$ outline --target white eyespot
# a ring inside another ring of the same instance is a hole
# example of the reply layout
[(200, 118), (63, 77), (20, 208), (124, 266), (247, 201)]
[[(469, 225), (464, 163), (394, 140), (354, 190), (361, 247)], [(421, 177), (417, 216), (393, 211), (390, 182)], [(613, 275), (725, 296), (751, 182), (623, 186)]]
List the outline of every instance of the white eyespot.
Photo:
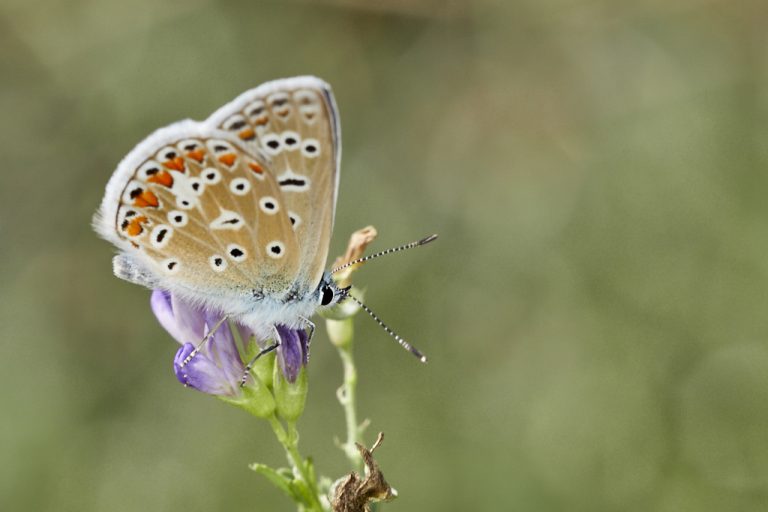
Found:
[(301, 106), (317, 105), (318, 101), (317, 96), (312, 90), (306, 89), (302, 89), (294, 92), (294, 101)]
[(301, 149), (302, 155), (308, 158), (313, 158), (317, 157), (320, 153), (320, 146), (319, 142), (315, 139), (305, 139), (302, 144)]
[(221, 255), (213, 254), (209, 259), (209, 263), (212, 269), (216, 272), (223, 272), (227, 268), (228, 264), (226, 260)]
[(316, 93), (307, 89), (299, 90), (294, 93), (294, 101), (299, 107), (299, 113), (305, 124), (312, 125), (320, 118), (321, 108), (319, 103), (319, 99)]
[(162, 170), (162, 166), (157, 162), (153, 160), (149, 160), (142, 165), (139, 169), (137, 175), (141, 180), (145, 181), (153, 176), (158, 174)]
[(158, 151), (156, 154), (156, 159), (161, 162), (172, 161), (181, 155), (177, 149), (171, 146), (166, 146)]
[(278, 203), (276, 199), (270, 196), (263, 196), (259, 201), (259, 205), (261, 210), (266, 213), (270, 215), (274, 215), (279, 211), (279, 207)]
[(173, 210), (168, 213), (167, 217), (168, 221), (172, 226), (177, 227), (181, 227), (185, 226), (188, 222), (188, 215), (184, 212), (177, 210)]
[(136, 210), (122, 205), (118, 210), (118, 225), (122, 234), (132, 238), (136, 238), (145, 236), (147, 232), (147, 228), (153, 224), (153, 222)]
[(205, 185), (199, 177), (193, 177), (188, 179), (189, 186), (192, 190), (195, 195), (200, 196), (204, 193)]
[(138, 215), (137, 211), (131, 208), (121, 205), (118, 210), (118, 225), (124, 221), (129, 221)]
[(267, 101), (273, 109), (282, 107), (288, 104), (289, 100), (289, 95), (285, 92), (281, 91), (272, 94), (267, 97)]
[(227, 247), (227, 254), (233, 261), (238, 262), (244, 261), (247, 257), (247, 254), (244, 248), (236, 244), (229, 244)]
[(248, 124), (244, 117), (239, 114), (235, 114), (226, 120), (223, 124), (224, 128), (227, 130), (236, 132), (246, 127)]
[(266, 153), (272, 156), (279, 154), (282, 150), (281, 140), (279, 136), (273, 133), (267, 133), (262, 136), (261, 139), (263, 147)]
[(295, 173), (290, 168), (276, 178), (281, 189), (282, 190), (288, 192), (302, 192), (310, 189), (310, 181), (308, 177)]
[(244, 225), (244, 221), (241, 215), (233, 211), (222, 209), (220, 216), (215, 219), (210, 223), (209, 227), (214, 230), (239, 230)]
[(301, 137), (297, 132), (293, 131), (284, 131), (281, 135), (281, 141), (284, 148), (288, 151), (294, 151), (300, 147)]
[(212, 139), (207, 142), (208, 149), (217, 155), (224, 153), (231, 152), (236, 152), (232, 146), (229, 142), (219, 139)]
[(279, 259), (283, 257), (285, 253), (285, 248), (284, 244), (280, 241), (275, 240), (268, 243), (265, 248), (266, 252), (268, 256), (275, 259)]
[(269, 97), (268, 100), (272, 108), (273, 113), (283, 121), (287, 120), (290, 116), (293, 109), (292, 104), (291, 104), (287, 93), (281, 92), (282, 93), (277, 93)]
[(251, 189), (251, 185), (249, 180), (245, 178), (234, 178), (229, 185), (230, 191), (234, 194), (240, 196), (246, 195)]
[(290, 221), (292, 225), (294, 231), (301, 225), (302, 221), (302, 220), (298, 214), (288, 211)]
[(192, 198), (181, 195), (179, 195), (176, 199), (177, 206), (181, 209), (188, 210), (194, 208), (197, 203), (197, 199)]
[(147, 190), (147, 185), (140, 182), (136, 180), (130, 180), (126, 186), (121, 198), (123, 203), (128, 204), (133, 204), (136, 198), (140, 196), (143, 192)]
[(154, 248), (161, 249), (167, 245), (171, 238), (173, 234), (173, 228), (166, 225), (161, 224), (154, 227), (151, 232), (150, 238), (151, 244)]
[(200, 176), (205, 183), (212, 185), (219, 183), (221, 180), (221, 174), (216, 168), (210, 167), (203, 170), (200, 174)]
[(188, 152), (197, 150), (202, 148), (202, 144), (200, 141), (193, 139), (185, 139), (176, 144), (177, 148), (183, 152)]
[(179, 271), (180, 267), (180, 263), (178, 259), (174, 258), (169, 258), (161, 261), (161, 266), (166, 274), (171, 275), (175, 274)]
[(265, 108), (264, 102), (261, 100), (257, 100), (252, 103), (248, 105), (245, 109), (246, 114), (253, 120), (258, 119), (266, 113)]
[(299, 107), (299, 111), (304, 122), (309, 125), (314, 125), (320, 117), (320, 110), (319, 106), (315, 105), (303, 105)]

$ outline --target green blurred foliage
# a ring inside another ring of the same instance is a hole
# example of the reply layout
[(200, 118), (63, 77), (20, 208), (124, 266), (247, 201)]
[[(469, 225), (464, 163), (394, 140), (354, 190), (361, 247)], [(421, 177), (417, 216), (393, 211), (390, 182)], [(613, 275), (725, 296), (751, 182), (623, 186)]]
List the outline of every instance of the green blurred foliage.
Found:
[[(334, 85), (345, 135), (341, 186), (332, 254), (341, 253), (350, 231), (371, 223), (381, 232), (377, 248), (440, 232), (436, 244), (371, 265), (356, 276), (372, 308), (431, 357), (422, 367), (366, 318), (357, 318), (360, 412), (388, 436), (376, 457), (401, 497), (386, 510), (666, 511), (765, 511), (768, 494), (768, 187), (766, 136), (768, 13), (763, 2), (707, 0), (620, 2), (603, 0), (245, 1), (2, 0), (0, 7), (0, 269), (0, 509), (6, 511), (291, 510), (293, 506), (246, 465), (255, 460), (279, 466), (283, 457), (266, 423), (177, 384), (170, 367), (176, 347), (149, 313), (148, 292), (111, 277), (111, 246), (97, 239), (88, 225), (111, 171), (132, 146), (155, 128), (185, 117), (201, 119), (246, 88), (276, 77), (315, 73)], [(318, 333), (309, 370), (310, 394), (301, 425), (303, 453), (313, 454), (321, 472), (338, 477), (348, 469), (331, 436), (343, 436), (343, 416), (334, 396), (342, 368), (323, 331)]]

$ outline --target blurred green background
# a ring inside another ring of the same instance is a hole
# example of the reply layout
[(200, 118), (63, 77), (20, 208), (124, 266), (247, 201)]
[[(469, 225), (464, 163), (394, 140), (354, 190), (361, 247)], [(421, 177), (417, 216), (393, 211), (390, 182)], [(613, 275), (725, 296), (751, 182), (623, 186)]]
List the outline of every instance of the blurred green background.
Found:
[[(110, 175), (120, 158), (151, 130), (182, 118), (202, 119), (242, 91), (272, 78), (314, 73), (334, 85), (345, 135), (342, 177), (332, 254), (341, 253), (350, 231), (371, 223), (379, 229), (378, 249), (437, 231), (442, 239), (429, 247), (377, 262), (357, 274), (356, 283), (368, 286), (367, 300), (392, 326), (430, 355), (430, 365), (420, 366), (368, 318), (357, 318), (360, 414), (388, 436), (377, 458), (401, 497), (385, 510), (656, 511), (755, 511), (768, 509), (768, 193), (766, 109), (768, 102), (768, 10), (764, 3), (698, 0), (627, 2), (589, 0), (515, 1), (192, 1), (1, 0), (0, 10), (0, 228), (0, 508), (4, 511), (114, 511), (293, 510), (293, 505), (246, 465), (256, 460), (279, 466), (284, 458), (266, 423), (177, 383), (170, 368), (176, 346), (149, 312), (148, 291), (111, 277), (111, 246), (97, 239), (88, 225)], [(321, 329), (312, 348), (309, 403), (300, 425), (303, 452), (314, 456), (322, 473), (339, 477), (349, 469), (332, 439), (345, 431), (335, 391), (341, 380), (341, 364)]]

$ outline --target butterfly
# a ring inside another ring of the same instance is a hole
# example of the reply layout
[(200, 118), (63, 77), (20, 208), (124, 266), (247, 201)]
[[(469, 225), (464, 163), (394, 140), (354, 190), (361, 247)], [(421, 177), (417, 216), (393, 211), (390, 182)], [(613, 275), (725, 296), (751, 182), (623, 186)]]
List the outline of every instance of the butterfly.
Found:
[[(108, 183), (93, 224), (97, 232), (120, 250), (113, 260), (113, 271), (118, 277), (149, 288), (167, 291), (192, 305), (216, 312), (250, 329), (258, 340), (280, 337), (276, 327), (298, 331), (315, 327), (309, 319), (320, 307), (330, 307), (347, 298), (349, 289), (338, 287), (325, 269), (338, 195), (341, 137), (338, 111), (330, 86), (317, 77), (303, 76), (267, 82), (244, 93), (201, 122), (185, 120), (157, 130), (139, 144), (121, 161)], [(384, 326), (390, 334), (424, 361), (423, 356)], [(363, 306), (380, 324), (377, 316)]]

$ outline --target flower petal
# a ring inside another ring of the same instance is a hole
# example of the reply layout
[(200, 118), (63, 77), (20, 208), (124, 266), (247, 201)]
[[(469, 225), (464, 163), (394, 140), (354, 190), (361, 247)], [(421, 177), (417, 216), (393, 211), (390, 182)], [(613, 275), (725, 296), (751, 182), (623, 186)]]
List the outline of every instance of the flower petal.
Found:
[(157, 319), (163, 328), (175, 339), (181, 343), (185, 341), (181, 338), (182, 334), (176, 321), (171, 303), (171, 293), (163, 290), (153, 290), (151, 297), (151, 308)]
[[(207, 344), (207, 351), (211, 359), (216, 362), (232, 387), (238, 386), (245, 372), (246, 371), (229, 325), (229, 322), (225, 321), (218, 328), (214, 333), (211, 340)], [(221, 319), (221, 314), (216, 313), (206, 312), (206, 318), (207, 330), (212, 329)]]
[(280, 339), (280, 344), (277, 350), (278, 354), (278, 360), (283, 374), (289, 382), (294, 383), (303, 364), (306, 364), (306, 331), (304, 334), (303, 342), (299, 332), (302, 330), (293, 329), (281, 324), (275, 326), (278, 332)]
[(180, 332), (180, 338), (175, 338), (181, 343), (199, 343), (203, 338), (206, 333), (205, 328), (205, 317), (204, 312), (201, 308), (194, 306), (180, 298), (177, 294), (171, 294), (171, 304), (176, 322), (177, 328)]
[(190, 343), (186, 343), (178, 350), (174, 360), (174, 370), (178, 380), (185, 385), (209, 394), (234, 396), (238, 388), (233, 388), (223, 371), (210, 359), (200, 351), (182, 367), (183, 363), (196, 348)]

